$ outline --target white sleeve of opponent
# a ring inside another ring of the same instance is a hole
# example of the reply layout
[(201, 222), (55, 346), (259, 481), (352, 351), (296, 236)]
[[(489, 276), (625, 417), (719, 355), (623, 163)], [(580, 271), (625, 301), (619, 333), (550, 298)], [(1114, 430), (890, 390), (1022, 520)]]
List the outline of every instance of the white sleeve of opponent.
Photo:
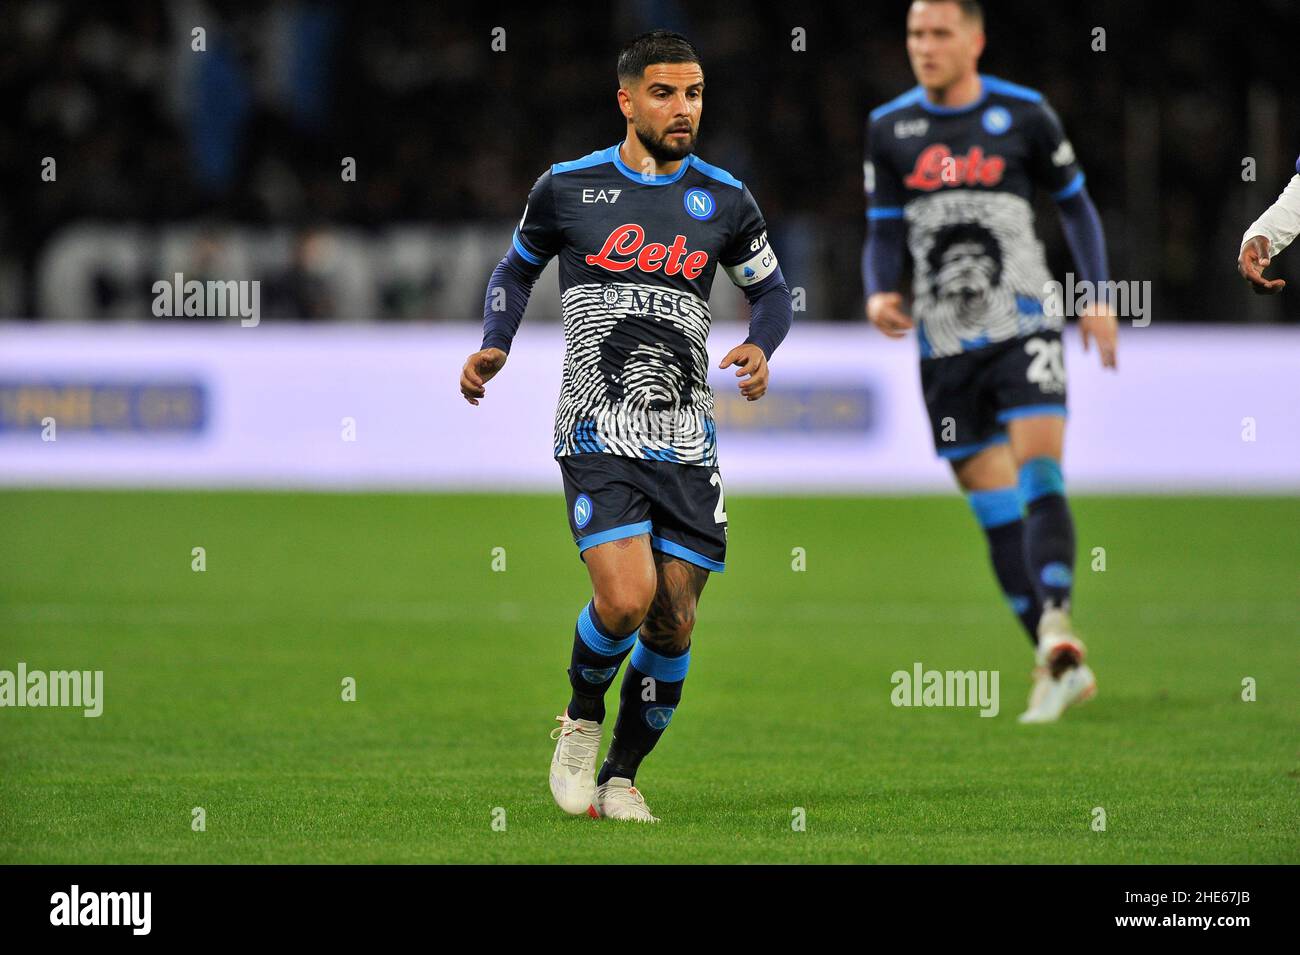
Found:
[(1246, 231), (1242, 240), (1243, 249), (1247, 240), (1256, 235), (1265, 236), (1270, 242), (1269, 254), (1270, 258), (1282, 252), (1300, 233), (1300, 174), (1293, 177), (1273, 205), (1268, 208)]

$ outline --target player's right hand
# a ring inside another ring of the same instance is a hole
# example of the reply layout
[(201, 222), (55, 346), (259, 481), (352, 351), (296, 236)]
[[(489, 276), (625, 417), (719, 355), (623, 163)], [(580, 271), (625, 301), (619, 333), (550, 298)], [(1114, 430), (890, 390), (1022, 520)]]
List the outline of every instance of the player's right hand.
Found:
[(1249, 238), (1243, 247), (1238, 262), (1238, 268), (1240, 275), (1251, 283), (1253, 291), (1257, 294), (1274, 294), (1286, 286), (1286, 281), (1279, 279), (1266, 279), (1261, 272), (1272, 262), (1269, 256), (1269, 241), (1266, 237), (1257, 235)]
[(866, 307), (867, 315), (870, 322), (888, 337), (896, 339), (904, 337), (905, 333), (913, 327), (913, 323), (909, 316), (902, 310), (902, 294), (895, 292), (878, 292), (869, 296)]
[(477, 406), (480, 398), (485, 397), (485, 384), (499, 372), (507, 360), (507, 354), (499, 348), (487, 348), (470, 355), (467, 359), (462, 371), (460, 382), (461, 393), (470, 404)]

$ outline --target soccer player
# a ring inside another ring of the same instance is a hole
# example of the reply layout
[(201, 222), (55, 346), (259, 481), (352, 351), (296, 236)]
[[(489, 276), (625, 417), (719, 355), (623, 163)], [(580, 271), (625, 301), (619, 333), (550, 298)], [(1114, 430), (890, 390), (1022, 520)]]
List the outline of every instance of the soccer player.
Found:
[[(869, 227), (862, 260), (868, 319), (891, 339), (915, 329), (920, 351), (921, 382), (938, 455), (948, 460), (985, 535), (996, 577), (1037, 651), (1033, 689), (1022, 722), (1049, 722), (1095, 692), (1096, 683), (1070, 618), (1076, 540), (1060, 465), (1066, 417), (1066, 379), (1061, 346), (1063, 308), (1034, 231), (1031, 197), (1039, 185), (1055, 199), (1079, 276), (1101, 295), (1108, 275), (1102, 227), (1070, 143), (1042, 94), (976, 71), (985, 42), (982, 7), (968, 0), (916, 0), (907, 15), (907, 51), (919, 86), (871, 112), (865, 173)], [(1116, 365), (1116, 318), (1105, 304), (1087, 309), (1079, 320), (1085, 350), (1094, 339), (1104, 367)], [(912, 314), (905, 312), (901, 289), (905, 248), (913, 261)]]
[(1249, 281), (1257, 294), (1275, 294), (1286, 286), (1286, 280), (1265, 278), (1262, 273), (1269, 265), (1273, 256), (1281, 253), (1300, 233), (1300, 158), (1296, 164), (1297, 175), (1293, 176), (1276, 201), (1244, 233), (1238, 261), (1239, 274)]
[[(765, 221), (750, 191), (732, 175), (695, 157), (705, 80), (696, 48), (679, 34), (658, 30), (635, 38), (619, 54), (617, 102), (627, 125), (622, 143), (552, 167), (536, 181), (507, 254), (492, 273), (485, 303), (483, 349), (467, 358), (459, 386), (471, 405), (485, 397), (485, 384), (502, 369), (534, 282), (550, 258), (558, 256), (566, 355), (554, 431), (554, 451), (562, 474), (572, 535), (590, 576), (594, 597), (578, 614), (568, 672), (572, 695), (557, 728), (549, 781), (555, 801), (568, 813), (657, 823), (634, 784), (639, 766), (674, 718), (688, 670), (697, 603), (710, 573), (724, 571), (727, 522), (717, 456), (712, 392), (707, 382), (710, 291), (718, 265), (743, 290), (751, 306), (749, 336), (722, 359), (719, 368), (735, 367), (740, 393), (751, 402), (765, 395), (769, 377), (768, 361), (793, 322), (791, 297), (767, 237)], [(605, 695), (629, 653), (611, 745), (597, 777), (595, 771), (605, 713)]]

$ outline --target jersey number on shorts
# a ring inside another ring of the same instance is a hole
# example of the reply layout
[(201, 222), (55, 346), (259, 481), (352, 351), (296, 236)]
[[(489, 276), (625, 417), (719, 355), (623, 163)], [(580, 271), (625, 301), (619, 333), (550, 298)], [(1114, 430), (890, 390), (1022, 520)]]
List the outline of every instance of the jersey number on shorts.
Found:
[(718, 487), (719, 494), (717, 503), (714, 512), (715, 523), (727, 523), (727, 516), (724, 509), (724, 494), (720, 474), (719, 472), (713, 472), (710, 478), (710, 484)]
[(1032, 357), (1026, 372), (1028, 381), (1039, 386), (1045, 392), (1059, 393), (1064, 391), (1066, 379), (1062, 355), (1062, 343), (1058, 340), (1047, 340), (1035, 337), (1026, 341), (1024, 349)]

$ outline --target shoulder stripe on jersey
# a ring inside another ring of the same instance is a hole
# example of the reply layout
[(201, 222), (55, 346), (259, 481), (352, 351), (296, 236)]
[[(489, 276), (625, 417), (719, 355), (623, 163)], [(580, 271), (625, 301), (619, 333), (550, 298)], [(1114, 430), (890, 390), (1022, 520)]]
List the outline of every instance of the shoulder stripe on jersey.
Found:
[(990, 92), (1035, 103), (1043, 102), (1043, 95), (1038, 91), (1028, 87), (1009, 82), (1000, 78), (981, 74), (981, 79), (986, 90)]
[(877, 108), (870, 113), (870, 120), (873, 122), (893, 112), (912, 106), (919, 106), (928, 112), (941, 115), (966, 112), (983, 104), (987, 97), (991, 93), (1036, 103), (1043, 103), (1043, 95), (1036, 90), (1007, 81), (997, 77), (980, 74), (982, 88), (980, 97), (973, 103), (958, 107), (945, 107), (937, 106), (929, 102), (922, 87), (918, 86)]
[(892, 219), (903, 219), (905, 210), (901, 207), (871, 207), (867, 212), (867, 217), (869, 220)]
[(738, 189), (743, 189), (743, 183), (726, 170), (703, 161), (693, 154), (689, 159), (690, 164), (705, 175), (725, 184)]
[(545, 259), (536, 255), (528, 250), (522, 243), (519, 237), (517, 228), (512, 237), (513, 247), (518, 254), (528, 262), (534, 265), (540, 265), (544, 263)]
[(1062, 189), (1052, 194), (1052, 198), (1057, 202), (1061, 202), (1073, 197), (1083, 190), (1085, 183), (1085, 177), (1083, 172), (1078, 172), (1072, 180)]
[(613, 162), (617, 147), (612, 147), (595, 151), (579, 159), (553, 164), (550, 171), (553, 175), (571, 172), (607, 163)]
[(888, 114), (907, 107), (918, 104), (924, 98), (924, 90), (919, 85), (871, 111), (869, 119), (873, 122)]

